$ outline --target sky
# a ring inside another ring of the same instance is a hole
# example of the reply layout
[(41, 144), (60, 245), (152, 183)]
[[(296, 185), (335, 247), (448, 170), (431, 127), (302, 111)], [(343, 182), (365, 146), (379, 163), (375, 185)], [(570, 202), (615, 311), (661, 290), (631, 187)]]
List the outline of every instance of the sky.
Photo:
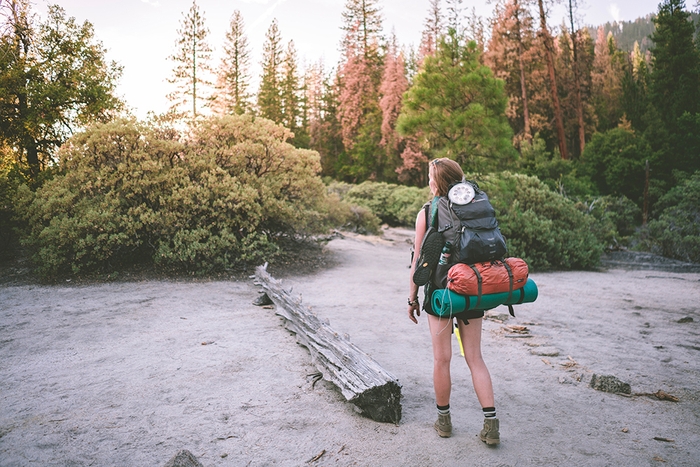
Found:
[[(123, 66), (123, 73), (118, 83), (117, 94), (126, 101), (128, 108), (139, 118), (145, 118), (148, 112), (163, 113), (169, 106), (165, 96), (172, 90), (166, 79), (171, 76), (173, 63), (167, 58), (175, 53), (178, 28), (183, 18), (192, 5), (191, 0), (34, 0), (34, 10), (41, 19), (46, 18), (47, 4), (57, 4), (64, 8), (68, 16), (74, 17), (81, 23), (86, 20), (93, 24), (96, 38), (107, 51), (107, 58)], [(238, 9), (244, 18), (246, 33), (251, 50), (251, 70), (253, 85), (258, 82), (265, 34), (273, 19), (277, 19), (283, 45), (293, 39), (300, 62), (309, 64), (322, 60), (327, 71), (338, 63), (340, 43), (343, 33), (341, 16), (346, 0), (196, 0), (210, 34), (207, 42), (214, 49), (212, 66), (218, 66), (226, 32), (233, 12)], [(429, 0), (378, 0), (382, 11), (385, 34), (395, 33), (399, 44), (403, 46), (417, 46), (429, 7)], [(587, 25), (599, 25), (609, 21), (628, 21), (657, 11), (659, 0), (578, 0), (578, 22)], [(464, 0), (462, 5), (467, 13), (473, 10), (487, 22), (493, 10), (492, 0)], [(554, 6), (550, 16), (549, 25), (561, 25), (566, 14), (563, 6)]]

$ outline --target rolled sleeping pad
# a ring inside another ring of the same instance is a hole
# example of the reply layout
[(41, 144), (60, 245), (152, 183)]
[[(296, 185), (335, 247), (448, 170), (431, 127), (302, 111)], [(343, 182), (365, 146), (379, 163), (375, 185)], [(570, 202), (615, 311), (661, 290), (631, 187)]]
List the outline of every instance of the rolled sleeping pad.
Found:
[(448, 316), (455, 315), (461, 312), (471, 310), (488, 310), (496, 307), (500, 305), (511, 305), (534, 302), (537, 298), (538, 294), (538, 290), (535, 282), (530, 277), (522, 288), (513, 291), (510, 300), (508, 300), (509, 293), (505, 292), (492, 294), (483, 294), (477, 308), (478, 296), (467, 296), (458, 294), (448, 289), (438, 289), (433, 292), (431, 299), (432, 309), (439, 316)]

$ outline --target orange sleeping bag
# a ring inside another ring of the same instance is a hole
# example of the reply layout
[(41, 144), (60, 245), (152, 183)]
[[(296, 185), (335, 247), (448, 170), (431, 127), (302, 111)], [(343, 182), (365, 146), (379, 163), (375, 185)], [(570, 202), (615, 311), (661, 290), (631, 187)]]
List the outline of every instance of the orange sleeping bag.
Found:
[(507, 258), (503, 260), (497, 260), (470, 265), (461, 263), (456, 264), (450, 268), (447, 278), (447, 288), (460, 295), (475, 296), (513, 291), (522, 288), (528, 279), (528, 267), (524, 260), (517, 258)]

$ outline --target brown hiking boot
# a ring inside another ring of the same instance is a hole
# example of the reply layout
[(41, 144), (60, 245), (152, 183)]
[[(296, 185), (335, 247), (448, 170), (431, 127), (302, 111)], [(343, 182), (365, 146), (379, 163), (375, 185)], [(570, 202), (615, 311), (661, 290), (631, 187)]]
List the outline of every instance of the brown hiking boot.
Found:
[(496, 418), (486, 418), (484, 421), (484, 427), (481, 431), (479, 435), (480, 439), (488, 445), (497, 445), (500, 443), (499, 426), (499, 420)]
[(452, 433), (451, 415), (449, 413), (444, 415), (438, 413), (438, 418), (434, 426), (439, 436), (445, 438), (450, 437)]

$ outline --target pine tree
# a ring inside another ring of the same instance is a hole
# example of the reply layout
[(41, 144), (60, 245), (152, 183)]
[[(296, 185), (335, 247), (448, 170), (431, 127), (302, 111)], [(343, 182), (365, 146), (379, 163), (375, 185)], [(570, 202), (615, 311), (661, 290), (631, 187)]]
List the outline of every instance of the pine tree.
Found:
[(682, 0), (666, 0), (659, 5), (659, 10), (655, 20), (656, 30), (652, 36), (653, 46), (652, 50), (653, 62), (649, 91), (650, 99), (657, 117), (651, 118), (645, 134), (653, 149), (657, 151), (658, 158), (654, 167), (656, 175), (670, 183), (675, 183), (683, 172), (690, 173), (700, 169), (700, 120), (700, 50), (693, 42), (694, 26)]
[(477, 14), (475, 7), (472, 7), (471, 14), (466, 19), (466, 27), (464, 30), (465, 37), (469, 40), (475, 41), (479, 50), (483, 58), (483, 53), (485, 49), (485, 28), (482, 17)]
[(467, 170), (476, 172), (503, 169), (515, 158), (515, 152), (511, 143), (512, 131), (505, 116), (507, 100), (503, 81), (495, 78), (488, 67), (480, 64), (479, 52), (474, 40), (464, 44), (455, 31), (450, 29), (447, 36), (441, 39), (436, 55), (426, 57), (423, 68), (414, 78), (414, 82), (404, 98), (404, 104), (397, 124), (400, 134), (413, 137), (420, 142), (420, 149), (432, 158), (442, 156), (456, 160)]
[(341, 127), (338, 115), (340, 82), (340, 75), (334, 69), (326, 76), (323, 72), (323, 67), (319, 65), (318, 74), (321, 80), (320, 87), (314, 94), (317, 105), (310, 105), (310, 147), (320, 154), (323, 175), (337, 178), (345, 159), (345, 151), (342, 139)]
[(664, 121), (671, 123), (681, 116), (684, 112), (695, 113), (700, 111), (700, 50), (693, 44), (694, 29), (693, 22), (689, 21), (690, 15), (685, 9), (684, 0), (665, 0), (659, 7), (658, 13), (654, 21), (656, 29), (652, 37), (653, 72), (651, 76), (651, 95), (653, 103)]
[(293, 41), (289, 41), (288, 46), (284, 54), (282, 65), (281, 98), (282, 114), (282, 119), (281, 123), (295, 134), (293, 144), (297, 147), (299, 140), (305, 140), (301, 133), (303, 131), (302, 122), (302, 109), (301, 87), (298, 74), (296, 52)]
[(585, 28), (573, 37), (579, 42), (577, 64), (574, 66), (574, 52), (571, 40), (572, 37), (566, 25), (562, 25), (561, 32), (558, 38), (555, 59), (555, 65), (561, 108), (565, 125), (565, 133), (569, 150), (569, 156), (573, 158), (580, 156), (580, 139), (583, 132), (584, 144), (586, 132), (592, 134), (594, 126), (595, 112), (589, 98), (590, 82), (590, 70), (592, 62), (592, 54), (588, 52), (593, 50), (593, 43)]
[(569, 159), (566, 142), (566, 138), (561, 107), (559, 98), (555, 68), (555, 53), (553, 40), (548, 28), (546, 20), (547, 17), (544, 9), (543, 0), (538, 0), (540, 23), (540, 35), (542, 42), (548, 71), (551, 97), (558, 143), (559, 148), (562, 159)]
[(396, 130), (395, 125), (402, 106), (402, 97), (408, 88), (403, 55), (398, 49), (395, 36), (393, 36), (385, 58), (385, 67), (382, 81), (379, 91), (381, 96), (379, 104), (382, 113), (381, 138), (380, 145), (386, 149), (386, 163), (377, 165), (383, 165), (391, 172), (383, 174), (382, 178), (386, 180), (394, 177), (396, 168), (399, 164), (399, 147), (401, 139)]
[(440, 0), (430, 0), (430, 8), (427, 16), (424, 22), (424, 28), (422, 32), (421, 41), (419, 48), (419, 61), (422, 62), (422, 60), (425, 56), (434, 54), (436, 50), (438, 41), (442, 33), (443, 25), (443, 19), (440, 4)]
[(635, 42), (632, 51), (629, 55), (629, 60), (624, 69), (621, 80), (622, 93), (621, 100), (621, 109), (627, 120), (631, 123), (633, 128), (642, 132), (646, 129), (646, 122), (645, 115), (649, 107), (648, 89), (649, 75), (649, 65), (644, 54), (642, 53), (638, 42)]
[(365, 113), (372, 104), (376, 104), (377, 92), (372, 82), (367, 61), (361, 54), (355, 53), (353, 49), (348, 49), (348, 55), (341, 69), (341, 89), (339, 99), (338, 116), (342, 130), (343, 143), (347, 149), (352, 149), (361, 126), (364, 122)]
[(229, 28), (225, 36), (224, 55), (218, 71), (217, 82), (217, 95), (213, 105), (219, 113), (232, 114), (242, 114), (249, 110), (250, 104), (249, 84), (250, 80), (249, 72), (250, 66), (250, 51), (247, 38), (244, 33), (244, 21), (240, 10), (235, 10), (231, 18)]
[(604, 29), (601, 25), (597, 31), (591, 77), (592, 88), (591, 92), (598, 122), (597, 131), (605, 131), (615, 127), (622, 116), (622, 79), (624, 74), (623, 63), (612, 33), (605, 34)]
[(453, 29), (461, 37), (463, 30), (462, 18), (463, 20), (463, 9), (462, 4), (463, 0), (446, 0), (447, 8), (446, 6), (447, 14), (447, 23), (446, 25), (447, 29)]
[(346, 56), (350, 48), (354, 53), (361, 53), (367, 61), (377, 60), (379, 42), (382, 32), (382, 20), (381, 11), (377, 0), (346, 0), (345, 8), (342, 14), (343, 24), (341, 28), (346, 33), (342, 44)]
[(195, 0), (192, 5), (181, 21), (181, 26), (178, 30), (177, 52), (169, 58), (175, 65), (172, 71), (172, 77), (168, 79), (169, 84), (176, 84), (176, 90), (166, 96), (171, 102), (170, 112), (177, 116), (188, 114), (189, 110), (182, 111), (183, 107), (191, 109), (190, 119), (196, 119), (198, 115), (198, 110), (208, 105), (210, 98), (207, 88), (212, 85), (209, 76), (211, 72), (210, 62), (212, 50), (206, 41), (210, 31), (205, 26), (204, 19)]
[(533, 135), (530, 114), (530, 94), (529, 89), (530, 73), (539, 60), (534, 45), (534, 32), (532, 28), (533, 19), (528, 11), (519, 0), (508, 0), (496, 5), (495, 11), (496, 15), (492, 22), (492, 29), (487, 49), (484, 56), (485, 63), (491, 67), (497, 77), (506, 80), (506, 90), (509, 96), (509, 108), (508, 115), (517, 139), (531, 140)]
[(339, 67), (340, 86), (337, 116), (342, 130), (342, 136), (347, 156), (339, 171), (348, 180), (355, 181), (381, 177), (385, 170), (382, 159), (377, 157), (382, 151), (380, 146), (382, 114), (379, 108), (379, 86), (382, 78), (383, 64), (381, 50), (382, 17), (376, 0), (347, 0), (343, 17), (346, 34), (342, 42), (343, 50), (343, 61)]
[(579, 59), (579, 31), (576, 30), (574, 23), (574, 13), (576, 4), (574, 0), (568, 0), (568, 9), (570, 21), (570, 37), (572, 52), (571, 69), (573, 76), (573, 84), (576, 108), (576, 114), (578, 125), (578, 132), (579, 154), (583, 154), (585, 146), (585, 131), (584, 112), (581, 88), (582, 84), (582, 80)]
[(427, 185), (428, 181), (428, 158), (421, 149), (415, 138), (408, 137), (405, 147), (401, 154), (402, 165), (396, 169), (398, 176), (398, 181), (410, 185), (422, 187)]
[(283, 53), (281, 43), (282, 41), (276, 18), (272, 22), (266, 34), (266, 38), (263, 48), (262, 72), (257, 104), (259, 114), (264, 117), (279, 123), (283, 122), (283, 114), (281, 90), (282, 76)]

